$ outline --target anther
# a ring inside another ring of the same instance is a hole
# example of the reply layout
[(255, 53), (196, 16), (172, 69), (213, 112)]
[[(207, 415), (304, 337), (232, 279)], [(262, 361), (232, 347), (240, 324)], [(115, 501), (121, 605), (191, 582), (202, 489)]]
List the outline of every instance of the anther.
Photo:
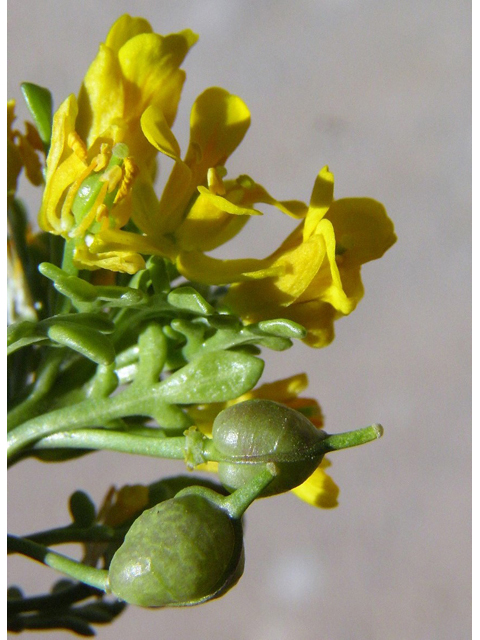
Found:
[(74, 131), (69, 133), (67, 141), (68, 145), (79, 159), (86, 164), (87, 162), (88, 153), (87, 148), (84, 142), (80, 137), (77, 132)]
[(135, 164), (131, 157), (126, 157), (123, 164), (123, 168), (124, 172), (123, 179), (115, 198), (114, 203), (115, 204), (121, 200), (127, 195), (130, 190), (135, 178), (139, 171), (138, 167)]

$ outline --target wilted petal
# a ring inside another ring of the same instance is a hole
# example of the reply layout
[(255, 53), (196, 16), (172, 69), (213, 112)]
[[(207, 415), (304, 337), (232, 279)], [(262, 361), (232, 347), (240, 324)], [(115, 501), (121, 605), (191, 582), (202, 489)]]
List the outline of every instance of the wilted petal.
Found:
[(74, 265), (81, 269), (104, 269), (132, 274), (134, 274), (138, 271), (145, 268), (145, 262), (139, 254), (133, 251), (125, 250), (106, 252), (99, 254), (92, 254), (85, 245), (81, 245), (75, 250)]

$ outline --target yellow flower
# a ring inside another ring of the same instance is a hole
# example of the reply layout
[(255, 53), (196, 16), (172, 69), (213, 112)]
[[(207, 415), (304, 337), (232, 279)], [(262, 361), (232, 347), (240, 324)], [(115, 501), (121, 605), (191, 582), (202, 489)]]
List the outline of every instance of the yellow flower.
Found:
[(26, 175), (30, 182), (36, 186), (43, 184), (42, 163), (39, 156), (44, 156), (44, 149), (43, 144), (37, 130), (31, 122), (25, 122), (25, 134), (23, 134), (17, 129), (13, 129), (13, 124), (16, 118), (15, 113), (15, 101), (11, 100), (7, 102), (7, 189), (8, 199), (14, 198), (17, 188), (17, 180), (23, 168), (25, 168)]
[(105, 525), (112, 527), (116, 527), (121, 525), (137, 514), (148, 505), (149, 491), (147, 486), (141, 485), (126, 485), (118, 490), (113, 487), (109, 490), (101, 509), (98, 520)]
[(248, 323), (282, 317), (299, 323), (307, 329), (306, 343), (315, 347), (326, 346), (334, 339), (333, 321), (352, 312), (362, 297), (364, 292), (360, 274), (362, 264), (381, 257), (396, 240), (393, 225), (381, 204), (370, 198), (353, 198), (333, 199), (333, 176), (326, 166), (320, 172), (316, 180), (308, 209), (303, 220), (274, 253), (264, 259), (219, 260), (209, 257), (198, 251), (183, 252), (178, 259), (179, 270), (187, 277), (208, 284), (232, 284), (224, 301)]
[[(194, 406), (187, 409), (199, 430), (211, 437), (213, 422), (218, 413), (227, 407), (254, 398), (267, 399), (282, 403), (304, 414), (320, 430), (323, 426), (323, 416), (320, 408), (316, 400), (308, 398), (299, 398), (298, 395), (308, 386), (307, 374), (298, 374), (288, 378), (270, 383), (266, 383), (229, 402)], [(324, 457), (319, 466), (307, 480), (292, 491), (297, 497), (314, 506), (324, 508), (336, 507), (339, 490), (337, 486), (331, 478), (324, 470), (332, 464)], [(210, 462), (203, 465), (199, 465), (196, 469), (213, 472), (217, 472), (217, 463)]]
[[(190, 47), (196, 42), (197, 36), (189, 30), (166, 36), (155, 34), (146, 20), (125, 15), (115, 22), (86, 75), (77, 101), (73, 95), (67, 98), (54, 115), (51, 146), (47, 161), (46, 185), (39, 221), (43, 229), (75, 241), (74, 263), (81, 268), (103, 268), (134, 273), (145, 265), (143, 257), (127, 242), (131, 234), (125, 231), (126, 239), (121, 246), (99, 254), (93, 245), (96, 239), (101, 243), (102, 234), (113, 230), (120, 231), (130, 219), (141, 229), (141, 219), (137, 220), (135, 213), (150, 195), (154, 176), (157, 151), (143, 135), (140, 124), (143, 113), (151, 106), (161, 113), (168, 128), (173, 124), (185, 76), (184, 71), (179, 68)], [(145, 253), (152, 253), (147, 241), (142, 246)]]
[(151, 189), (143, 201), (136, 202), (135, 222), (145, 235), (127, 234), (112, 230), (94, 238), (90, 251), (107, 252), (126, 246), (139, 252), (156, 253), (175, 261), (182, 252), (197, 251), (208, 251), (226, 242), (239, 232), (251, 215), (262, 215), (252, 205), (258, 202), (273, 204), (289, 215), (298, 217), (305, 207), (297, 201), (278, 202), (248, 176), (241, 176), (236, 180), (223, 180), (226, 173), (223, 165), (242, 140), (250, 124), (250, 114), (244, 101), (217, 86), (204, 91), (194, 102), (191, 113), (189, 146), (182, 160), (179, 145), (161, 111), (155, 106), (148, 107), (141, 119), (142, 130), (153, 147), (175, 161), (175, 163), (159, 202)]

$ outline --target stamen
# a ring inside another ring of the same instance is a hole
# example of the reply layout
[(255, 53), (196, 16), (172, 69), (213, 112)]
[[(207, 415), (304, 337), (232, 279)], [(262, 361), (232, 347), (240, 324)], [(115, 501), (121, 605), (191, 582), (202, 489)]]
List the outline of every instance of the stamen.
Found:
[(226, 191), (222, 178), (216, 168), (208, 168), (207, 177), (207, 181), (209, 190), (214, 194), (222, 196), (225, 195)]
[(103, 170), (108, 164), (112, 155), (112, 151), (110, 145), (106, 143), (102, 143), (100, 149), (100, 153), (96, 157), (97, 162), (94, 170), (97, 172)]
[(122, 171), (120, 166), (114, 165), (105, 171), (103, 175), (99, 178), (101, 182), (107, 183), (108, 189), (109, 194), (117, 187), (120, 182), (122, 178)]
[(98, 206), (96, 213), (96, 218), (99, 222), (104, 218), (108, 218), (109, 216), (109, 211), (108, 207), (104, 204), (102, 204)]
[(86, 164), (87, 163), (88, 153), (87, 148), (84, 142), (80, 137), (77, 132), (74, 131), (69, 133), (67, 141), (68, 145), (79, 159)]
[(98, 206), (96, 213), (96, 220), (100, 223), (101, 227), (100, 231), (103, 231), (109, 228), (109, 224), (110, 220), (108, 207), (104, 203)]
[(135, 178), (139, 171), (138, 167), (135, 164), (131, 157), (126, 157), (123, 164), (124, 174), (123, 179), (115, 198), (114, 205), (127, 196), (130, 190)]

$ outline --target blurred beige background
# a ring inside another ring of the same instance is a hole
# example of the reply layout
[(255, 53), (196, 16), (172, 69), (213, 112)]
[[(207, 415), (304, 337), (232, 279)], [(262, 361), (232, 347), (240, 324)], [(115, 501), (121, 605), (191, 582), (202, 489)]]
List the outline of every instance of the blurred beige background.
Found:
[[(308, 199), (318, 170), (327, 163), (336, 176), (336, 197), (369, 195), (385, 203), (400, 239), (382, 260), (363, 267), (366, 296), (352, 316), (338, 322), (336, 342), (319, 352), (300, 345), (282, 354), (267, 353), (266, 381), (306, 370), (310, 379), (309, 395), (317, 396), (326, 414), (328, 432), (342, 431), (379, 421), (386, 427), (385, 437), (376, 444), (332, 455), (332, 475), (341, 488), (339, 508), (329, 511), (315, 510), (289, 494), (257, 503), (248, 512), (246, 528), (246, 572), (236, 588), (220, 600), (192, 609), (152, 611), (130, 608), (112, 627), (97, 627), (101, 640), (117, 638), (224, 640), (464, 640), (470, 637), (470, 356), (470, 208), (470, 3), (465, 0), (323, 0), (313, 1), (131, 0), (10, 0), (8, 96), (20, 99), (19, 82), (32, 81), (51, 88), (57, 105), (70, 93), (77, 93), (83, 75), (114, 20), (124, 12), (148, 18), (156, 32), (167, 33), (189, 27), (201, 35), (186, 61), (187, 81), (174, 131), (184, 150), (188, 137), (188, 115), (193, 100), (204, 88), (217, 84), (244, 98), (252, 113), (252, 128), (228, 165), (230, 176), (248, 172), (278, 199)], [(99, 453), (62, 466), (25, 462), (9, 472), (9, 530), (18, 534), (65, 523), (68, 495), (81, 487), (99, 502), (110, 484), (145, 483), (182, 470), (181, 464)], [(293, 224), (272, 211), (221, 254), (263, 256), (279, 244)], [(32, 594), (55, 580), (53, 572), (16, 557), (10, 564), (9, 583), (29, 584)], [(71, 635), (61, 632), (51, 635), (60, 640)]]

